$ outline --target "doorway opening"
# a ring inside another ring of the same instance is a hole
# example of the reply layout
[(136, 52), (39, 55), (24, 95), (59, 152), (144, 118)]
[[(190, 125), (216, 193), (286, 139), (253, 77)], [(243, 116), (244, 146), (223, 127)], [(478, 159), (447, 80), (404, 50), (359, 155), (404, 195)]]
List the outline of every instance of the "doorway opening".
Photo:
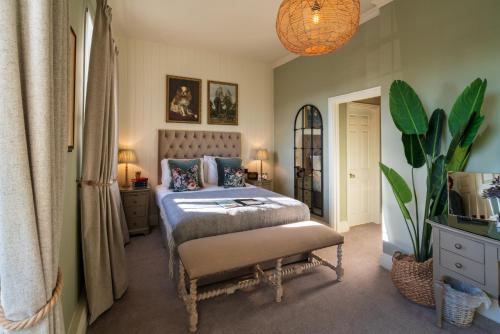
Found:
[(380, 118), (380, 106), (381, 90), (379, 86), (370, 89), (330, 98), (329, 103), (329, 166), (330, 174), (329, 183), (330, 205), (330, 223), (334, 229), (341, 233), (347, 232), (351, 227), (369, 223), (381, 224), (381, 176), (379, 168), (380, 154), (380, 131), (381, 127)]

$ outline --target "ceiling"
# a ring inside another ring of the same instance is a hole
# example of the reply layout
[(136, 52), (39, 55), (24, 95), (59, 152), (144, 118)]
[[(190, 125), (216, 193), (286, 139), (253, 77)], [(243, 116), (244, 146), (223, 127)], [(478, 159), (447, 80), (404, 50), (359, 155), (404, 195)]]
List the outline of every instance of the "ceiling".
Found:
[[(177, 46), (194, 48), (235, 55), (270, 63), (275, 63), (291, 55), (281, 44), (275, 33), (275, 19), (281, 0), (132, 0), (115, 0), (109, 2), (113, 8), (113, 21), (114, 27), (120, 34), (130, 37), (159, 42)], [(360, 0), (362, 16), (374, 12), (381, 3), (386, 4), (388, 0)]]

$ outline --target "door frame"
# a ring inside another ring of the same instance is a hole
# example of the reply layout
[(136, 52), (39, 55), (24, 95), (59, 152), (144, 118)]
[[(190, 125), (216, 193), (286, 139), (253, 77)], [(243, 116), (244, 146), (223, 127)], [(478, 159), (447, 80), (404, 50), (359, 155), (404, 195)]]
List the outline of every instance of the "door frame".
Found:
[(329, 213), (329, 224), (338, 232), (342, 233), (348, 231), (348, 226), (341, 224), (340, 217), (340, 190), (339, 151), (340, 136), (339, 133), (339, 105), (345, 103), (376, 97), (381, 97), (381, 86), (371, 88), (333, 97), (328, 99), (328, 140), (329, 188), (328, 186), (330, 210)]

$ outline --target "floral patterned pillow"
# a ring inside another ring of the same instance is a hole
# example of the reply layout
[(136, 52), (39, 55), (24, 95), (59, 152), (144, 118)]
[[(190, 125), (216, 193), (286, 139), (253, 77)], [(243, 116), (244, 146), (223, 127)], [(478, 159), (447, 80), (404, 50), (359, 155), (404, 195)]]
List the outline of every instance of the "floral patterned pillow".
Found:
[(195, 191), (200, 189), (199, 169), (198, 165), (195, 165), (185, 170), (179, 167), (172, 168), (172, 176), (173, 190), (174, 192)]
[(242, 168), (224, 167), (224, 182), (223, 184), (224, 188), (241, 187), (245, 187), (245, 184), (244, 171)]

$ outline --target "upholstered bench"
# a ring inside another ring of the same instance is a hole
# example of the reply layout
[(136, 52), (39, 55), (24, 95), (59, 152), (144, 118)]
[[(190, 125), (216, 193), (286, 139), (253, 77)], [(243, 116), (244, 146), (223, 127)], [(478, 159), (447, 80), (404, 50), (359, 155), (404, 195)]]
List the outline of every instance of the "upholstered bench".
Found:
[[(298, 274), (320, 265), (325, 265), (336, 271), (337, 279), (341, 281), (343, 274), (342, 263), (342, 245), (344, 240), (342, 236), (329, 227), (313, 221), (295, 223), (241, 232), (226, 234), (187, 241), (178, 247), (179, 259), (179, 272), (178, 291), (186, 306), (189, 316), (189, 331), (196, 332), (198, 320), (197, 302), (225, 294), (231, 294), (240, 289), (256, 285), (263, 281), (274, 287), (276, 302), (280, 302), (283, 294), (282, 281), (283, 277)], [(233, 283), (220, 288), (206, 291), (202, 293), (197, 292), (197, 282), (201, 278), (246, 267), (253, 267), (255, 271), (252, 278)], [(312, 252), (329, 246), (337, 246), (337, 264), (334, 265)], [(310, 254), (307, 262), (282, 267), (282, 258), (305, 253)], [(262, 270), (260, 264), (270, 261), (276, 261), (275, 269), (267, 271)], [(186, 290), (186, 274), (189, 281), (189, 291)]]

